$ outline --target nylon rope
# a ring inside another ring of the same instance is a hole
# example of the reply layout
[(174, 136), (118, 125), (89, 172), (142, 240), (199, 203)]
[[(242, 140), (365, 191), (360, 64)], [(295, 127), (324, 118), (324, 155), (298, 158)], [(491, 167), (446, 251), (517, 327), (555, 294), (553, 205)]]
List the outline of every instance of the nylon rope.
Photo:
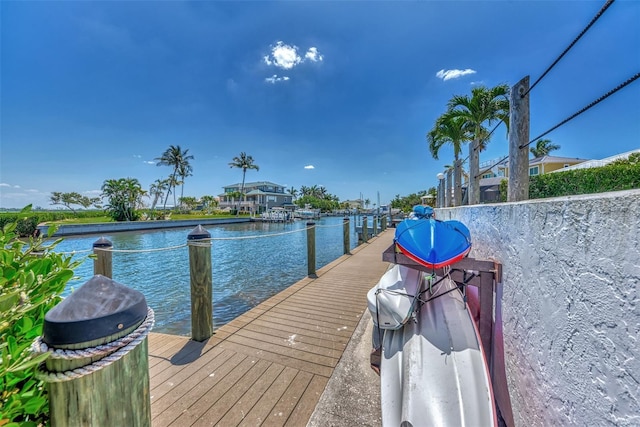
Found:
[(85, 366), (62, 372), (55, 372), (47, 371), (42, 363), (36, 370), (35, 374), (36, 378), (50, 383), (55, 382), (64, 382), (80, 378), (98, 371), (118, 361), (136, 347), (145, 339), (155, 323), (154, 312), (149, 306), (148, 308), (147, 315), (144, 321), (133, 331), (129, 334), (117, 340), (110, 343), (84, 349), (71, 350), (67, 349), (57, 349), (50, 347), (39, 337), (33, 342), (31, 349), (32, 353), (37, 354), (49, 353), (51, 359), (66, 360), (75, 360), (96, 357), (104, 357)]

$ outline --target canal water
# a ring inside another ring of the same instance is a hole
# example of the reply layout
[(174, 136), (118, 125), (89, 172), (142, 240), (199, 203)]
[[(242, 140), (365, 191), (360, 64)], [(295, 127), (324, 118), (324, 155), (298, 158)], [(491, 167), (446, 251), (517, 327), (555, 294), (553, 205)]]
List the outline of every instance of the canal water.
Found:
[[(222, 326), (267, 299), (293, 284), (307, 275), (306, 221), (298, 221), (291, 223), (265, 223), (257, 222), (208, 226), (212, 239), (212, 260), (214, 327)], [(105, 237), (113, 243), (113, 280), (144, 293), (149, 306), (155, 311), (156, 324), (153, 331), (190, 336), (190, 281), (188, 249), (185, 245), (191, 228), (143, 232), (115, 233), (111, 235), (75, 237), (65, 238), (56, 248), (56, 252), (70, 253), (76, 251), (74, 258), (85, 260), (75, 271), (77, 277), (67, 285), (64, 295), (68, 295), (93, 276), (93, 260), (88, 257), (93, 243), (100, 237)], [(326, 217), (316, 220), (316, 269), (323, 267), (343, 254), (343, 217)], [(350, 235), (351, 250), (357, 245), (355, 222), (352, 217)]]

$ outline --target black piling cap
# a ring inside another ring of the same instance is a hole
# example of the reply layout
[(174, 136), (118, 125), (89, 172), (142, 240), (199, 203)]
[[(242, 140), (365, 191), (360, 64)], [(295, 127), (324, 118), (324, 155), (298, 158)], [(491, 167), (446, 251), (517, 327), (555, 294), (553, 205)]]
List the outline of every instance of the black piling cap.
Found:
[(123, 330), (140, 324), (146, 318), (148, 308), (144, 295), (140, 292), (100, 275), (95, 275), (84, 284), (46, 314), (43, 329), (43, 341), (50, 346), (84, 343), (113, 335)]
[(112, 242), (104, 237), (101, 237), (93, 243), (93, 248), (100, 248), (107, 247), (111, 247), (113, 246)]
[(207, 239), (211, 237), (211, 235), (202, 225), (198, 225), (198, 226), (194, 228), (195, 229), (191, 231), (187, 237), (188, 240), (196, 240)]

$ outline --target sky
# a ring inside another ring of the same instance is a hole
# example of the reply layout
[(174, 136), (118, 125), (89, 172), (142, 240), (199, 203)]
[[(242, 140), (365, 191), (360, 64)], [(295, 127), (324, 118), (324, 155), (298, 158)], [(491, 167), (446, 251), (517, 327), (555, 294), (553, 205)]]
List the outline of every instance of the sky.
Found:
[[(154, 162), (170, 145), (178, 145), (193, 155), (193, 175), (185, 181), (184, 196), (220, 195), (224, 186), (242, 181), (242, 171), (228, 166), (242, 151), (252, 156), (260, 171), (247, 170), (246, 181), (270, 181), (288, 188), (319, 185), (342, 200), (365, 198), (379, 204), (438, 185), (436, 175), (453, 162), (453, 150), (447, 145), (440, 150), (439, 160), (432, 159), (425, 136), (454, 95), (470, 95), (473, 86), (514, 85), (528, 74), (533, 84), (597, 13), (606, 1), (385, 1), (195, 2), (167, 1), (5, 1), (0, 1), (0, 208), (20, 208), (29, 204), (49, 209), (51, 192), (76, 192), (96, 198), (105, 179), (137, 178), (145, 190), (157, 179), (168, 177), (172, 169)], [(530, 138), (538, 136), (640, 71), (640, 0), (618, 0), (530, 93), (531, 118)], [(553, 155), (597, 160), (640, 147), (640, 79), (545, 137), (562, 147)], [(508, 154), (507, 130), (501, 125), (479, 158), (484, 163)]]

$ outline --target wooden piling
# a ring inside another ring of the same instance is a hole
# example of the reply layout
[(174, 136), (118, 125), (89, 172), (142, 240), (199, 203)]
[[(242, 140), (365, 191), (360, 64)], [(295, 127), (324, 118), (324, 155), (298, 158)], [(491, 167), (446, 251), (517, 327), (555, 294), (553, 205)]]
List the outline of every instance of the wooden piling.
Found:
[[(141, 293), (98, 274), (46, 314), (42, 340), (50, 349), (65, 350), (65, 356), (49, 357), (46, 361), (46, 370), (51, 426), (151, 426), (151, 419), (147, 337), (142, 333), (127, 346), (115, 351), (105, 350), (109, 345), (134, 332), (145, 320), (148, 308)], [(67, 378), (61, 381), (48, 379), (50, 374)], [(78, 352), (78, 357), (66, 357), (68, 353), (85, 351), (87, 355)], [(95, 349), (91, 353), (84, 349)]]
[(192, 339), (195, 341), (204, 341), (213, 335), (213, 305), (212, 282), (211, 245), (210, 237), (210, 233), (199, 224), (188, 236), (190, 276), (191, 300), (191, 319)]
[(362, 239), (363, 243), (367, 243), (368, 241), (368, 223), (367, 218), (368, 217), (364, 216), (362, 218)]
[(307, 230), (307, 248), (308, 270), (308, 277), (316, 277), (316, 255), (315, 232), (315, 222), (306, 222)]
[(461, 206), (462, 202), (462, 160), (457, 160), (454, 164), (454, 195), (453, 206)]
[(112, 269), (112, 251), (113, 245), (111, 241), (103, 237), (102, 237), (93, 243), (93, 253), (97, 256), (94, 260), (94, 275), (101, 275), (109, 278), (113, 278)]
[(529, 152), (528, 145), (530, 123), (529, 108), (529, 77), (528, 75), (511, 88), (510, 105), (510, 123), (508, 136), (509, 142), (509, 173), (508, 182), (507, 201), (512, 202), (526, 200), (529, 198)]
[(373, 236), (377, 236), (378, 234), (378, 216), (374, 216), (373, 219), (373, 223), (372, 221), (373, 227)]
[(453, 169), (449, 168), (446, 173), (446, 178), (445, 207), (451, 207), (452, 205), (452, 193), (453, 185), (452, 181), (453, 173)]
[(468, 205), (480, 204), (480, 187), (479, 166), (479, 162), (480, 140), (478, 135), (476, 138), (469, 143), (469, 171), (468, 194)]
[(343, 220), (343, 252), (345, 255), (350, 254), (350, 221), (348, 216), (345, 216)]

